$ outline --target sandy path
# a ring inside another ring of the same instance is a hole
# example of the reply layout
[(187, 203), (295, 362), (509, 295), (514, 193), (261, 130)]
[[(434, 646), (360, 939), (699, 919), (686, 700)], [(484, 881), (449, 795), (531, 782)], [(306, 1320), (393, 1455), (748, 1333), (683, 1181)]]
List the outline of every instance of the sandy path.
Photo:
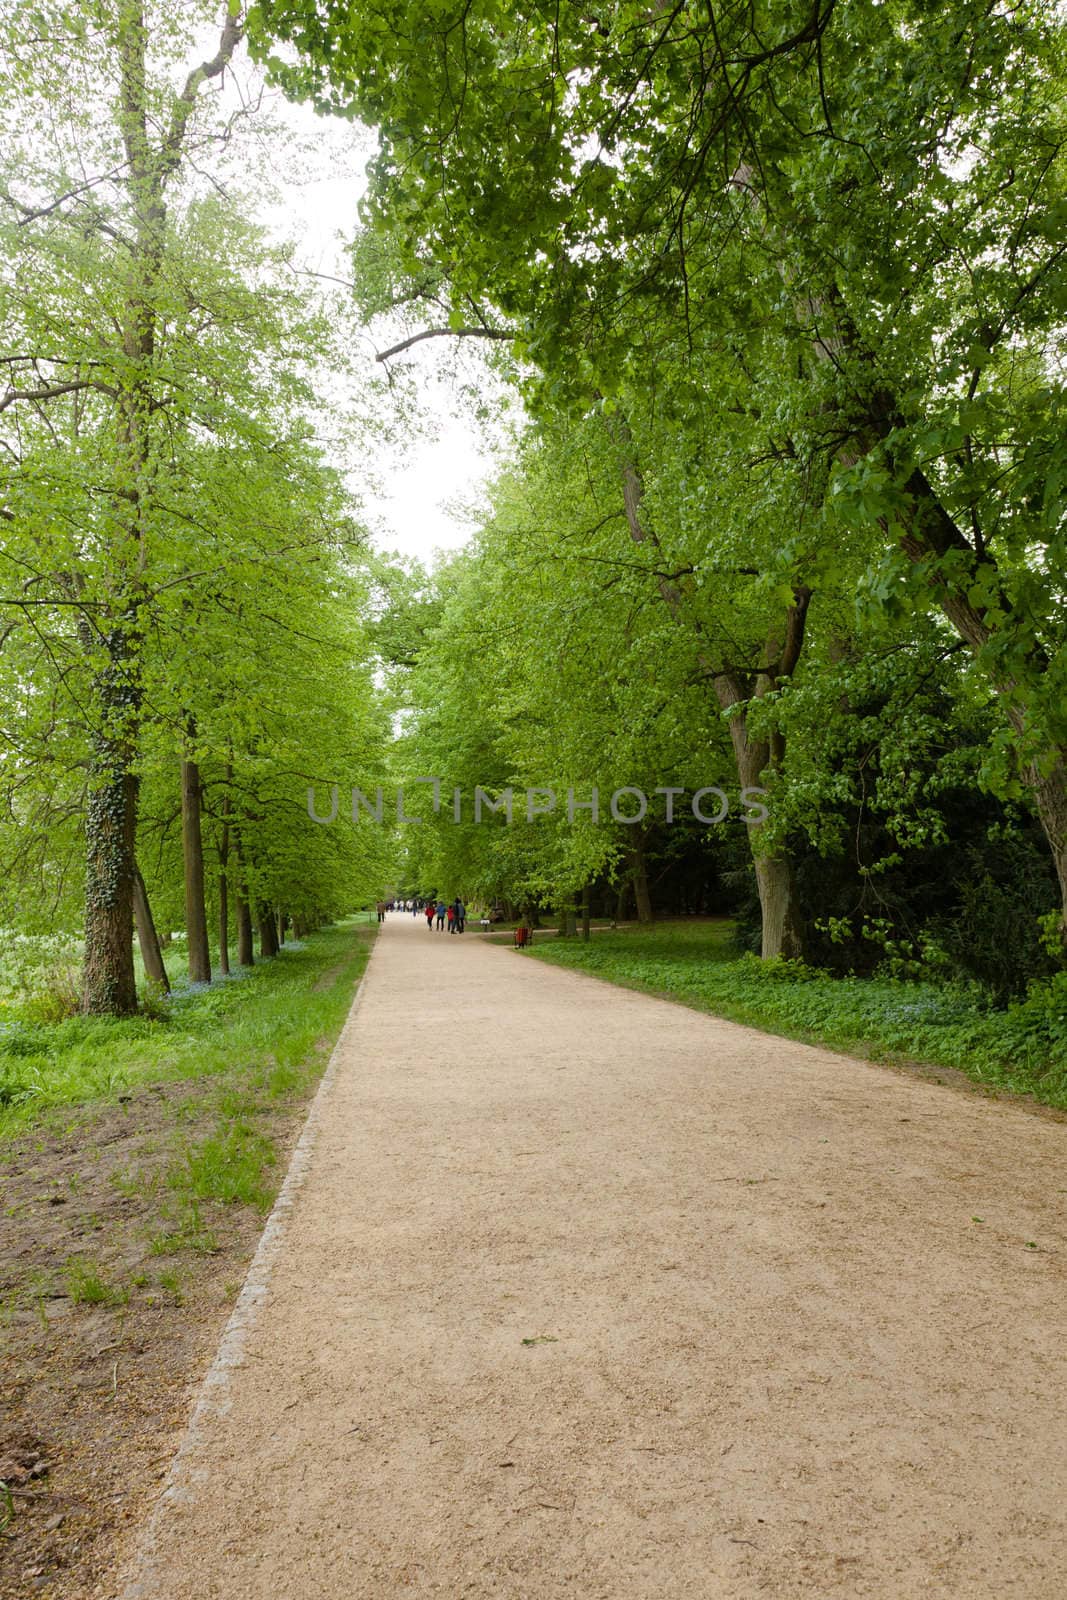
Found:
[(516, 1600), (858, 1596), (1060, 1599), (1067, 1590), (1067, 1347), (1064, 1286), (1067, 1125), (734, 1026), (395, 916), (382, 932), (320, 1104), (313, 1158), (276, 1250), (264, 1305), (228, 1350), (244, 1349), (235, 1371), (218, 1370), (124, 1594), (182, 1600), (308, 1600), (419, 1594)]

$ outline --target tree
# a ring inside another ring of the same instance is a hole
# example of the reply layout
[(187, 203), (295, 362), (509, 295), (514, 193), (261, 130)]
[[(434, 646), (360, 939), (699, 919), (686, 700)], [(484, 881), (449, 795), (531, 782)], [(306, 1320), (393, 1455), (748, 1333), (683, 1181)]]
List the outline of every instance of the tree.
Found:
[(869, 586), (890, 605), (907, 586), (936, 606), (970, 651), (1001, 704), (1019, 782), (1041, 819), (1067, 905), (1067, 773), (1063, 711), (1064, 452), (1057, 356), (1063, 292), (1063, 17), (1038, 1), (1002, 10), (971, 0), (940, 10), (912, 0), (844, 7), (825, 0), (661, 11), (620, 3), (591, 23), (581, 6), (406, 8), (385, 27), (341, 4), (264, 0), (255, 17), (256, 48), (268, 55), (267, 31), (299, 43), (299, 63), (272, 62), (290, 92), (360, 113), (382, 130), (366, 217), (396, 242), (411, 277), (447, 294), (452, 329), (509, 318), (517, 352), (538, 366), (537, 396), (635, 393), (648, 386), (633, 359), (636, 332), (653, 320), (700, 347), (709, 338), (751, 378), (750, 410), (775, 423), (783, 463), (792, 451), (844, 530), (865, 543)]
[[(168, 853), (184, 786), (187, 906), (195, 978), (209, 976), (204, 840), (230, 806), (245, 854), (231, 865), (240, 908), (250, 897), (326, 911), (350, 905), (375, 857), (324, 842), (305, 810), (314, 761), (354, 749), (376, 761), (383, 732), (365, 670), (366, 646), (345, 609), (365, 602), (355, 576), (363, 537), (349, 496), (312, 441), (318, 412), (313, 364), (321, 351), (346, 364), (324, 298), (292, 270), (288, 248), (269, 244), (218, 180), (219, 164), (244, 119), (203, 94), (224, 77), (244, 35), (239, 14), (199, 4), (176, 19), (165, 6), (109, 0), (95, 7), (45, 6), (31, 37), (14, 17), (2, 24), (13, 68), (0, 82), (3, 113), (20, 132), (0, 173), (0, 226), (6, 253), (0, 284), (6, 387), (0, 393), (0, 501), (6, 533), (2, 672), (9, 707), (4, 803), (12, 826), (31, 823), (25, 838), (5, 840), (25, 882), (41, 861), (62, 857), (62, 916), (72, 921), (76, 888), (85, 894), (85, 1009), (123, 1014), (136, 1007), (131, 912), (154, 965), (146, 891), (169, 920), (182, 872)], [(310, 760), (302, 736), (327, 718), (325, 673), (347, 687), (335, 700), (334, 731)], [(216, 18), (216, 51), (192, 69), (182, 64), (198, 32)], [(296, 854), (307, 847), (321, 870), (302, 876)], [(314, 686), (307, 697), (297, 674), (315, 656)], [(34, 827), (39, 797), (51, 787), (57, 799)], [(74, 834), (84, 827), (82, 862), (74, 863)], [(286, 749), (264, 747), (284, 724)], [(295, 643), (317, 627), (310, 653)], [(239, 951), (249, 954), (241, 910)]]
[[(51, 267), (43, 295), (33, 295), (18, 319), (29, 338), (8, 357), (9, 384), (0, 405), (30, 412), (34, 434), (76, 441), (86, 434), (103, 447), (87, 545), (60, 569), (39, 573), (77, 606), (79, 635), (88, 661), (87, 701), (92, 731), (86, 803), (85, 1009), (123, 1014), (137, 1008), (131, 935), (136, 862), (137, 750), (142, 701), (141, 661), (145, 631), (145, 562), (156, 506), (157, 412), (165, 392), (161, 331), (166, 319), (169, 196), (181, 164), (199, 91), (225, 70), (243, 34), (237, 17), (226, 15), (214, 56), (191, 70), (177, 93), (165, 93), (149, 72), (149, 29), (142, 0), (118, 0), (102, 14), (106, 80), (113, 84), (108, 132), (87, 154), (101, 156), (99, 169), (81, 184), (64, 182), (60, 167), (71, 126), (62, 128), (51, 171), (31, 170), (30, 181), (51, 188), (45, 201), (20, 199), (10, 178), (3, 184), (9, 231), (25, 230), (31, 243), (15, 255), (15, 292), (24, 289), (34, 256)], [(107, 260), (108, 317), (86, 330), (84, 316), (76, 317), (74, 340), (58, 349), (54, 323), (41, 306), (67, 287), (56, 279), (72, 260), (83, 270)], [(59, 6), (48, 17), (49, 35), (32, 54), (36, 94), (42, 101), (57, 91), (62, 65), (50, 54), (58, 34), (82, 48), (82, 65), (101, 53), (75, 9)], [(8, 499), (8, 515), (18, 534), (29, 510), (28, 543), (38, 536), (32, 509), (18, 492)], [(74, 126), (85, 132), (92, 109), (85, 105)], [(36, 465), (35, 438), (19, 463)], [(113, 199), (110, 208), (94, 192), (105, 186)], [(51, 238), (57, 229), (66, 235), (57, 251)], [(25, 95), (29, 79), (20, 76), (15, 87)], [(59, 401), (60, 415), (46, 411)]]

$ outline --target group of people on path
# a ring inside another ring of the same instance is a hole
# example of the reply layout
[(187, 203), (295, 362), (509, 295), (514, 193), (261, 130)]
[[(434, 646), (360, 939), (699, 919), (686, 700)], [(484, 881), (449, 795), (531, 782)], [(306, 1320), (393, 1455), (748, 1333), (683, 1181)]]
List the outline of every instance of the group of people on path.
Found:
[(451, 903), (431, 899), (423, 905), (421, 900), (410, 901), (380, 900), (376, 903), (377, 918), (379, 923), (384, 923), (387, 911), (399, 910), (410, 911), (413, 916), (425, 915), (428, 928), (442, 931), (446, 926), (450, 934), (465, 931), (467, 909), (461, 897), (457, 896)]
[(428, 928), (432, 930), (436, 923), (436, 931), (443, 931), (446, 925), (449, 933), (463, 932), (465, 928), (466, 908), (461, 898), (457, 896), (453, 902), (447, 904), (442, 900), (428, 902), (424, 911)]

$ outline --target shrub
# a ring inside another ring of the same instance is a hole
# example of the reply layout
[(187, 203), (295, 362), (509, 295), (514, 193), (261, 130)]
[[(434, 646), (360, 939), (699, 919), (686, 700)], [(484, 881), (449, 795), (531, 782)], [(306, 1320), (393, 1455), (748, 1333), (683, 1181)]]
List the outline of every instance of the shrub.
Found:
[(167, 1021), (170, 1017), (170, 995), (158, 979), (146, 979), (141, 996), (141, 1014), (151, 1021)]
[(70, 965), (60, 965), (48, 969), (38, 980), (36, 989), (21, 1005), (22, 1014), (30, 1021), (46, 1025), (56, 1024), (74, 1016), (79, 1012), (81, 1003), (80, 984), (80, 973)]
[(0, 1107), (19, 1105), (24, 1103), (33, 1097), (35, 1090), (33, 1081), (15, 1069), (0, 1062)]

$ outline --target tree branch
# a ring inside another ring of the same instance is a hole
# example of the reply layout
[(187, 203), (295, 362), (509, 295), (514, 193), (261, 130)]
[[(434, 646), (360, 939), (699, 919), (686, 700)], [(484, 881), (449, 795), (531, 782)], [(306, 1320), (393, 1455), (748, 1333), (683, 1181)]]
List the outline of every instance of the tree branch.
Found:
[(169, 130), (161, 146), (164, 172), (169, 173), (177, 163), (183, 138), (199, 89), (204, 82), (219, 76), (225, 71), (244, 35), (244, 29), (240, 18), (228, 15), (222, 30), (219, 47), (214, 57), (190, 71), (174, 109)]
[(448, 328), (433, 328), (424, 330), (402, 341), (382, 352), (377, 353), (375, 358), (377, 362), (382, 363), (406, 351), (424, 340), (441, 337), (464, 338), (481, 338), (493, 340), (512, 340), (517, 336), (514, 332), (481, 327), (463, 327), (458, 329)]
[(92, 389), (114, 396), (115, 390), (95, 380), (73, 380), (62, 384), (30, 390), (8, 389), (0, 400), (0, 413), (15, 402), (23, 400), (49, 400), (69, 393)]
[(0, 190), (0, 199), (11, 206), (20, 215), (20, 226), (48, 217), (68, 201), (79, 197), (94, 187), (117, 177), (124, 170), (125, 162), (70, 189), (51, 202), (39, 207), (29, 206), (20, 201), (8, 190)]

